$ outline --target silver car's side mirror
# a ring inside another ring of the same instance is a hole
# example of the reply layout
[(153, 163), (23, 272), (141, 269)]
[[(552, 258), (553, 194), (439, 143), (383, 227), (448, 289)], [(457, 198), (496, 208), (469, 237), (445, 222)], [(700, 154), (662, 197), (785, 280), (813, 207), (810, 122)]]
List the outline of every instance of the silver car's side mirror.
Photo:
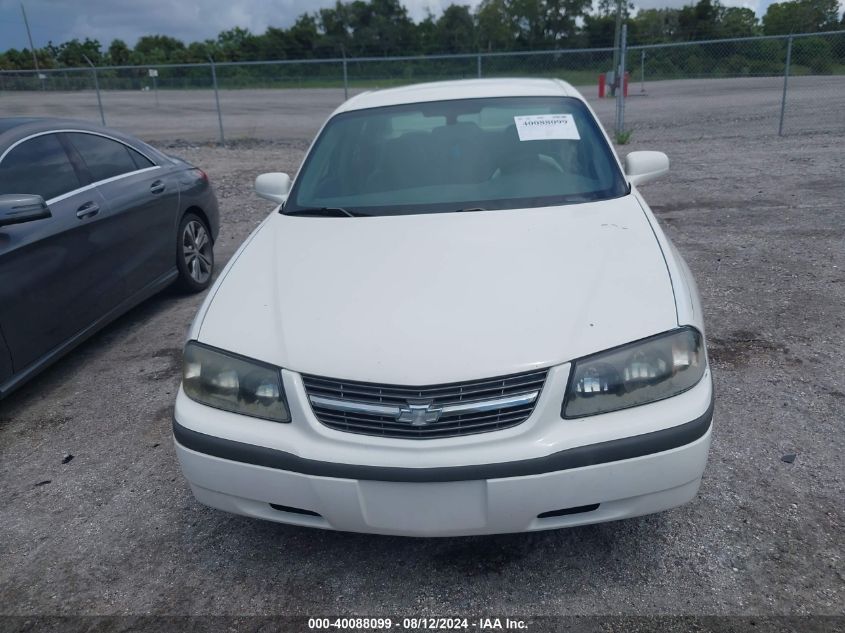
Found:
[(51, 213), (42, 196), (31, 194), (6, 194), (0, 196), (0, 226), (4, 226), (23, 223), (47, 218), (51, 217)]
[(258, 196), (276, 203), (281, 204), (285, 202), (291, 187), (291, 178), (285, 173), (273, 172), (259, 175), (255, 181), (255, 191)]
[(628, 154), (625, 158), (625, 172), (630, 183), (635, 186), (655, 179), (668, 172), (670, 164), (669, 159), (663, 152), (651, 151), (636, 151)]

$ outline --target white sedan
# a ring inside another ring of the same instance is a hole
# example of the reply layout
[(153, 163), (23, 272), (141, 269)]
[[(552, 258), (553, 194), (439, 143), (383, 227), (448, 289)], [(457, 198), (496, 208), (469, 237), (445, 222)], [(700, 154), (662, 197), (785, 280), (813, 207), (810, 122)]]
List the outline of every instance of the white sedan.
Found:
[(636, 186), (668, 171), (668, 158), (659, 152), (631, 152), (622, 165), (586, 100), (568, 84), (556, 80), (510, 79), (432, 83), (360, 94), (340, 106), (322, 128), (293, 183), (285, 174), (264, 174), (255, 181), (258, 194), (280, 205), (250, 236), (220, 276), (193, 323), (185, 350), (183, 382), (175, 406), (174, 434), (178, 459), (196, 498), (209, 506), (252, 517), (327, 529), (418, 536), (446, 536), (531, 531), (615, 520), (666, 510), (692, 500), (699, 487), (710, 447), (713, 395), (698, 292), (686, 264), (661, 229)]

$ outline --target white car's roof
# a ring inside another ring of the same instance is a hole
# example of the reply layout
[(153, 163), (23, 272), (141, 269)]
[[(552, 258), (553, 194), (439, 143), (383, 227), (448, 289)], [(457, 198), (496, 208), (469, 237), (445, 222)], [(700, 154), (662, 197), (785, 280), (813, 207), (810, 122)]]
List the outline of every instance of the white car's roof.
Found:
[(341, 112), (386, 106), (435, 101), (476, 98), (518, 96), (568, 96), (583, 100), (582, 96), (569, 84), (561, 80), (552, 79), (504, 78), (432, 82), (367, 92), (354, 96), (341, 105), (335, 112)]

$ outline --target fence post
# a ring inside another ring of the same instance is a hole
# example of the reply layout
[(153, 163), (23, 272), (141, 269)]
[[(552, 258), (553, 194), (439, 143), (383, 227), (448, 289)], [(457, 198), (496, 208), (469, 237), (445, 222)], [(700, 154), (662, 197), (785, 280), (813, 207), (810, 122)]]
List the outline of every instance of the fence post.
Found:
[(787, 89), (789, 74), (790, 72), (793, 37), (790, 35), (787, 42), (787, 50), (785, 66), (783, 90), (778, 133), (781, 137), (783, 134), (783, 129)]
[(343, 58), (342, 65), (343, 71), (344, 93), (344, 101), (348, 100), (348, 73), (347, 60), (344, 46), (341, 46), (342, 54)]
[(479, 79), (482, 78), (482, 58), (480, 53), (478, 53), (477, 56), (477, 76)]
[(211, 68), (214, 93), (218, 118), (220, 143), (221, 147), (225, 147), (224, 129), (223, 124), (219, 98), (215, 63), (212, 57), (208, 56)]
[(618, 88), (616, 95), (616, 124), (615, 129), (617, 134), (624, 132), (624, 118), (625, 96), (624, 84), (626, 55), (627, 49), (627, 24), (623, 24), (621, 33), (620, 56), (619, 60), (618, 77), (616, 80)]
[(646, 54), (644, 48), (641, 52), (641, 93), (645, 94), (644, 81), (644, 72), (645, 58)]
[(95, 88), (97, 96), (98, 105), (101, 118), (102, 125), (106, 126), (103, 107), (101, 98), (100, 89), (99, 87), (97, 70), (95, 66), (92, 62), (87, 56), (83, 55), (84, 60), (87, 62), (92, 69), (94, 78)]

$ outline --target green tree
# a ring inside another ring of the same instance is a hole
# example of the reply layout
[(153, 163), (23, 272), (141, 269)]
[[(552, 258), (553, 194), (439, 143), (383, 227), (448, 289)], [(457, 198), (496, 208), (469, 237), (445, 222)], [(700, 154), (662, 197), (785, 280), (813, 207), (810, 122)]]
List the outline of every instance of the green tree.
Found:
[(251, 61), (258, 60), (260, 47), (258, 38), (247, 29), (236, 27), (219, 33), (217, 39), (218, 46), (222, 57), (221, 61)]
[(482, 0), (477, 10), (476, 15), (480, 48), (484, 50), (491, 51), (508, 50), (513, 48), (516, 29), (509, 11), (508, 0)]
[(763, 18), (763, 30), (766, 35), (778, 35), (783, 34), (817, 32), (836, 29), (839, 17), (837, 0), (789, 0), (787, 1), (770, 4)]
[(697, 4), (685, 6), (680, 11), (678, 18), (680, 40), (693, 40), (716, 39), (719, 34), (719, 19), (721, 8), (717, 0), (713, 2), (709, 0), (699, 0)]
[(308, 14), (303, 14), (298, 18), (294, 24), (288, 31), (288, 40), (286, 44), (286, 57), (290, 59), (307, 58), (313, 58), (319, 36), (317, 21), (315, 17)]
[(107, 54), (108, 63), (112, 65), (126, 65), (130, 63), (131, 57), (131, 51), (126, 43), (120, 39), (114, 39), (109, 46)]
[(352, 43), (352, 29), (350, 23), (350, 13), (348, 9), (348, 5), (338, 1), (334, 7), (320, 9), (318, 13), (318, 17), (319, 28), (323, 35), (325, 41), (325, 45), (338, 53), (349, 51)]
[(477, 50), (477, 36), (475, 22), (469, 8), (463, 5), (449, 5), (436, 22), (434, 33), (434, 41), (437, 51), (447, 53), (464, 53)]
[(135, 63), (142, 64), (161, 64), (175, 61), (177, 51), (179, 52), (184, 51), (185, 47), (184, 43), (177, 39), (166, 35), (149, 35), (140, 37), (134, 48), (134, 55)]
[(757, 17), (753, 10), (745, 7), (723, 7), (719, 16), (719, 37), (729, 38), (738, 37), (751, 37), (759, 34), (759, 25)]
[(368, 2), (357, 0), (348, 5), (349, 17), (349, 24), (355, 49), (359, 55), (396, 55), (407, 54), (416, 50), (415, 25), (408, 15), (407, 10), (398, 0), (372, 0)]
[[(584, 17), (582, 29), (582, 42), (584, 47), (591, 48), (595, 48), (613, 46), (615, 31), (615, 25), (616, 21), (614, 16), (597, 14), (591, 14)], [(629, 26), (629, 40), (634, 42), (634, 39), (631, 26)]]
[(11, 47), (0, 56), (0, 65), (5, 70), (22, 70), (32, 67), (31, 56), (29, 58), (30, 60), (29, 65), (25, 65), (24, 57), (21, 51)]
[(102, 61), (101, 48), (99, 41), (86, 38), (81, 42), (75, 38), (58, 46), (56, 58), (61, 65), (67, 67), (73, 67), (86, 66), (85, 56), (89, 59), (97, 66)]
[(506, 4), (507, 9), (510, 14), (511, 20), (517, 27), (516, 38), (520, 49), (537, 49), (546, 47), (545, 29), (546, 25), (546, 14), (543, 0), (509, 0)]
[(631, 40), (644, 44), (659, 43), (675, 41), (678, 37), (680, 30), (680, 10), (669, 8), (665, 9), (652, 9), (642, 10), (631, 20), (632, 34)]
[[(581, 31), (581, 46), (586, 47), (601, 47), (614, 46), (617, 5), (616, 0), (598, 0), (595, 11), (584, 16)], [(628, 23), (628, 41), (634, 41), (634, 27), (631, 15), (635, 7), (632, 2), (622, 1), (622, 21)]]
[(204, 63), (208, 61), (208, 55), (217, 52), (217, 42), (214, 40), (207, 40), (204, 42), (191, 42), (181, 53), (184, 63)]
[(416, 25), (417, 52), (422, 53), (437, 53), (439, 45), (437, 39), (437, 20), (430, 10), (427, 10), (427, 14), (425, 18)]
[[(544, 6), (545, 22), (545, 38), (547, 43), (556, 46), (561, 44), (565, 40), (572, 40), (576, 35), (579, 19), (585, 18), (591, 6), (591, 0), (545, 0)], [(628, 3), (622, 3), (627, 14)]]
[(795, 38), (793, 45), (793, 49), (792, 62), (797, 65), (807, 66), (814, 74), (826, 74), (831, 71), (834, 57), (831, 43), (824, 38), (820, 37), (808, 37), (804, 38)]
[(288, 31), (284, 29), (269, 26), (265, 33), (259, 37), (259, 52), (261, 59), (268, 60), (280, 60), (287, 59), (289, 50), (291, 49), (291, 37)]

